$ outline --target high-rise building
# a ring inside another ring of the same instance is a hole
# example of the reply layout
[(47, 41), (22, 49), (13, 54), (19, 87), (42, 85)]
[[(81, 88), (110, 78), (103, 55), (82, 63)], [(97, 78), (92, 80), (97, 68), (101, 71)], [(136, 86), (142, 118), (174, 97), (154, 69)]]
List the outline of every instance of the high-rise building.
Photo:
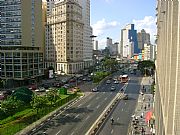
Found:
[(150, 56), (151, 58), (151, 52), (149, 51), (151, 51), (150, 47), (151, 49), (151, 44), (146, 44), (145, 42), (144, 47), (144, 60), (151, 60)]
[(70, 74), (75, 73), (79, 71), (84, 68), (83, 53), (83, 31), (84, 33), (83, 26), (84, 26), (82, 18), (82, 8), (78, 1), (71, 0), (67, 0), (65, 1), (61, 1), (56, 3), (49, 14), (47, 14), (46, 35), (46, 68), (50, 67), (50, 66), (54, 67), (56, 73), (65, 73)]
[(83, 28), (83, 54), (84, 68), (87, 68), (93, 64), (93, 58), (92, 60), (93, 52), (93, 44), (92, 40), (90, 36), (92, 36), (92, 27), (90, 25), (90, 0), (78, 0), (82, 8), (82, 20), (84, 25)]
[(106, 45), (110, 50), (110, 46), (112, 46), (112, 40), (109, 36), (108, 38), (107, 36)]
[(144, 50), (144, 44), (150, 44), (150, 35), (151, 34), (147, 33), (146, 32), (143, 28), (140, 33), (139, 31), (138, 34), (138, 48), (142, 50), (143, 48)]
[[(121, 39), (120, 48), (119, 47), (120, 51), (119, 51), (121, 56), (124, 57), (129, 57), (129, 56), (134, 54), (135, 53), (139, 53), (137, 38), (137, 30), (134, 29), (134, 24), (130, 24), (126, 25), (124, 29), (121, 30)], [(130, 53), (132, 52), (133, 54)], [(133, 53), (132, 51), (133, 49)]]
[(1, 48), (0, 52), (1, 56), (1, 71), (0, 78), (6, 80), (7, 85), (13, 85), (17, 86), (26, 84), (27, 80), (32, 79), (37, 79), (44, 74), (43, 68), (44, 70), (43, 47), (43, 31), (42, 8), (42, 0), (27, 0), (29, 1), (21, 0), (4, 0), (0, 2), (0, 44)]
[(180, 5), (179, 0), (156, 0), (158, 1), (157, 10), (157, 49), (156, 76), (156, 80), (155, 101), (155, 119), (156, 135), (180, 135), (180, 79)]
[(96, 39), (94, 42), (94, 50), (98, 50), (98, 41)]

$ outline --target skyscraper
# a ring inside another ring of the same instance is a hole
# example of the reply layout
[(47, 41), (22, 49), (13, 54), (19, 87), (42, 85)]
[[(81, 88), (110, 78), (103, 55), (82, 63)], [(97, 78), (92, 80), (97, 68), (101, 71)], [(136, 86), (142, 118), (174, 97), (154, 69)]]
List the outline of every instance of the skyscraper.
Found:
[(121, 30), (121, 38), (120, 51), (120, 55), (123, 57), (127, 57), (131, 56), (135, 53), (139, 53), (137, 38), (137, 32), (134, 28), (134, 24), (130, 24), (126, 25), (124, 29)]
[(144, 50), (144, 44), (150, 44), (150, 35), (151, 34), (147, 33), (146, 32), (143, 28), (140, 33), (139, 31), (138, 34), (138, 48), (142, 50), (143, 48)]
[(93, 64), (92, 55), (93, 57), (93, 43), (91, 38), (89, 37), (92, 36), (92, 27), (90, 25), (90, 0), (78, 0), (82, 8), (82, 20), (84, 25), (83, 28), (83, 54), (84, 68), (88, 68), (89, 66)]
[(168, 0), (170, 1), (164, 0), (158, 0), (157, 13), (157, 53), (156, 74), (157, 72), (156, 79), (155, 102), (155, 106), (156, 134), (159, 135), (179, 135), (180, 133), (180, 77), (180, 4), (178, 0)]
[(27, 0), (29, 1), (21, 0), (5, 0), (0, 2), (0, 27), (1, 25), (0, 34), (0, 39), (1, 51), (0, 49), (1, 57), (1, 73), (0, 78), (6, 80), (9, 86), (12, 84), (17, 85), (24, 85), (26, 81), (33, 78), (37, 79), (44, 74), (43, 68), (44, 69), (43, 65), (44, 61), (43, 56), (43, 31), (42, 8), (42, 2), (39, 0)]
[(60, 1), (56, 3), (55, 4), (51, 10), (51, 12), (47, 15), (46, 36), (46, 68), (50, 67), (50, 66), (54, 67), (55, 71), (58, 73), (66, 73), (70, 74), (75, 73), (79, 71), (84, 68), (83, 53), (84, 46), (83, 45), (83, 26), (84, 26), (82, 18), (82, 8), (78, 1), (71, 0), (68, 0), (64, 1)]
[(94, 42), (94, 49), (92, 50), (98, 50), (98, 41), (96, 39)]

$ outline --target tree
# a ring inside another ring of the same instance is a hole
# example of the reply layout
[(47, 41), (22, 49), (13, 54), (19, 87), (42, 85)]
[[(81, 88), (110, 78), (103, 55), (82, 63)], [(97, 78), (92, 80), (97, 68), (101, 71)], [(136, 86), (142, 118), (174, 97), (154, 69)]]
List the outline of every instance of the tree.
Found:
[(138, 69), (142, 72), (140, 73), (150, 75), (154, 74), (155, 67), (155, 63), (153, 61), (147, 60), (145, 61), (139, 61), (138, 64)]
[(20, 88), (15, 90), (13, 94), (11, 95), (17, 98), (17, 100), (18, 100), (22, 101), (26, 103), (30, 103), (32, 100), (33, 92), (27, 88), (26, 87), (22, 87)]
[(46, 96), (47, 98), (51, 103), (52, 104), (50, 105), (55, 104), (59, 97), (58, 93), (56, 89), (53, 89), (49, 91)]
[(40, 96), (34, 95), (31, 102), (30, 103), (33, 109), (36, 110), (36, 111), (38, 115), (39, 110), (45, 108), (46, 108), (48, 102), (46, 97), (44, 96)]
[(24, 104), (25, 103), (21, 101), (12, 96), (9, 96), (8, 98), (1, 103), (1, 109), (8, 115), (12, 115), (16, 113), (16, 112), (20, 110), (20, 109)]

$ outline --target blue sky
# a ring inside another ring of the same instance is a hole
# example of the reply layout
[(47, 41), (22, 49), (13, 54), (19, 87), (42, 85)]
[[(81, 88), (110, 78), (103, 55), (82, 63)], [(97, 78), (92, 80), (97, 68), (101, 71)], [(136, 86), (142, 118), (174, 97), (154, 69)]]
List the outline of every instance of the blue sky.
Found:
[(156, 23), (155, 25), (156, 19), (155, 15), (156, 13), (155, 9), (156, 7), (156, 0), (91, 0), (91, 25), (93, 28), (93, 34), (99, 36), (96, 38), (99, 42), (99, 48), (101, 49), (105, 47), (106, 36), (107, 37), (111, 37), (113, 40), (113, 42), (119, 42), (120, 38), (120, 31), (125, 25), (129, 23), (134, 23), (135, 25), (135, 30), (136, 28), (139, 32), (142, 28), (143, 29), (147, 30), (145, 31), (151, 34), (151, 42), (154, 43), (154, 39), (155, 39), (154, 35), (156, 35)]

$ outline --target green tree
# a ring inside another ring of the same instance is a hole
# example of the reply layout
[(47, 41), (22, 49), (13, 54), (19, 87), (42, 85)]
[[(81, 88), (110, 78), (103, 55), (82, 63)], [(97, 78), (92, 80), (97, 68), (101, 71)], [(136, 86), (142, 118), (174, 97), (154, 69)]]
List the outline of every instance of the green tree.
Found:
[(44, 96), (40, 96), (34, 95), (31, 102), (30, 103), (33, 109), (36, 110), (36, 111), (38, 115), (39, 110), (42, 109), (46, 108), (48, 101), (46, 97)]
[(147, 60), (145, 61), (139, 61), (138, 64), (138, 70), (140, 70), (142, 74), (151, 75), (154, 73), (155, 67), (155, 63), (153, 61)]
[(11, 95), (17, 98), (15, 99), (22, 101), (26, 103), (30, 103), (32, 100), (33, 92), (27, 88), (26, 87), (22, 87), (20, 88), (15, 90), (13, 94)]
[(48, 100), (49, 102), (50, 100), (51, 105), (56, 103), (56, 101), (60, 98), (58, 94), (58, 91), (55, 89), (53, 89), (49, 91), (46, 96)]
[(12, 96), (9, 96), (6, 100), (2, 101), (1, 105), (1, 109), (8, 115), (12, 115), (16, 113), (16, 112), (21, 110), (21, 108), (24, 104), (25, 103), (21, 101)]

